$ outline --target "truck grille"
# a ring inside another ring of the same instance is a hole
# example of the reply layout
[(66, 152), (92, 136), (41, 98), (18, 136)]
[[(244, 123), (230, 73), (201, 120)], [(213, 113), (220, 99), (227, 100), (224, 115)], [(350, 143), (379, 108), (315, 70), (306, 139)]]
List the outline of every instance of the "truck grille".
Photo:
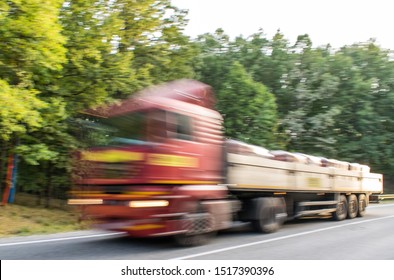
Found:
[(118, 179), (133, 178), (137, 176), (140, 172), (142, 168), (139, 164), (133, 163), (134, 164), (114, 163), (92, 163), (89, 167), (89, 172), (86, 174), (87, 178), (104, 179)]

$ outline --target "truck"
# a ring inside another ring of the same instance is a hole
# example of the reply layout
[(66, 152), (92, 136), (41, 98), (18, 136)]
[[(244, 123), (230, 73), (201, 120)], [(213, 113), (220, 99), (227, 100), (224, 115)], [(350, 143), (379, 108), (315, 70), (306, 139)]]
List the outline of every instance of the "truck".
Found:
[(151, 87), (134, 94), (129, 98), (113, 104), (85, 111), (83, 121), (90, 146), (75, 155), (76, 166), (74, 174), (74, 184), (67, 204), (79, 206), (82, 219), (93, 220), (95, 228), (123, 232), (133, 237), (173, 236), (176, 243), (185, 246), (194, 246), (204, 244), (218, 231), (231, 228), (236, 223), (249, 223), (254, 230), (263, 233), (270, 233), (279, 229), (286, 221), (308, 217), (328, 217), (338, 221), (364, 216), (369, 202), (369, 195), (383, 192), (383, 178), (381, 174), (371, 173), (369, 166), (304, 154), (277, 150), (273, 151), (233, 139), (226, 139), (223, 132), (223, 117), (215, 109), (215, 97), (210, 86), (195, 80), (183, 79)]

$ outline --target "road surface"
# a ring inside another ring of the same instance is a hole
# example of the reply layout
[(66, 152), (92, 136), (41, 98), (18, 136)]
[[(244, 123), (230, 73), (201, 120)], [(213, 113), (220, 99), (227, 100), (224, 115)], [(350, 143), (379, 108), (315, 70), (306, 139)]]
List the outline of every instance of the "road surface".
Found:
[(309, 219), (286, 223), (278, 232), (271, 234), (259, 234), (254, 232), (246, 225), (236, 227), (228, 231), (219, 233), (209, 244), (203, 246), (188, 248), (176, 247), (171, 238), (149, 239), (133, 239), (119, 233), (96, 231), (83, 231), (49, 235), (8, 238), (0, 239), (0, 260), (7, 260), (172, 260), (182, 260), (186, 259), (199, 260), (394, 260), (394, 203), (388, 204), (373, 204), (369, 206), (365, 217), (337, 222), (326, 219)]

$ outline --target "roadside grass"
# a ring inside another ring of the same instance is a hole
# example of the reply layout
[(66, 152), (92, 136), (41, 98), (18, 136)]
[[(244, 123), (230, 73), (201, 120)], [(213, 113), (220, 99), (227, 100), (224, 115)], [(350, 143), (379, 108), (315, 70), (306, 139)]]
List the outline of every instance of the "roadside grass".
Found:
[(24, 206), (13, 204), (8, 204), (4, 206), (0, 206), (0, 237), (23, 236), (37, 234), (45, 234), (63, 232), (86, 229), (90, 228), (88, 222), (79, 222), (79, 213), (60, 209)]

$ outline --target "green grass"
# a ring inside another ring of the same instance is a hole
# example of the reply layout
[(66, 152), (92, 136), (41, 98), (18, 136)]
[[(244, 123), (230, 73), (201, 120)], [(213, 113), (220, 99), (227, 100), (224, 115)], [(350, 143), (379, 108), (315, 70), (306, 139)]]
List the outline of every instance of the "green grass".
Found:
[(23, 236), (37, 234), (45, 234), (63, 232), (86, 229), (90, 227), (87, 222), (79, 222), (79, 213), (75, 212), (58, 209), (49, 209), (38, 207), (28, 206), (24, 206), (13, 204), (9, 204), (4, 206), (0, 206), (0, 237)]

